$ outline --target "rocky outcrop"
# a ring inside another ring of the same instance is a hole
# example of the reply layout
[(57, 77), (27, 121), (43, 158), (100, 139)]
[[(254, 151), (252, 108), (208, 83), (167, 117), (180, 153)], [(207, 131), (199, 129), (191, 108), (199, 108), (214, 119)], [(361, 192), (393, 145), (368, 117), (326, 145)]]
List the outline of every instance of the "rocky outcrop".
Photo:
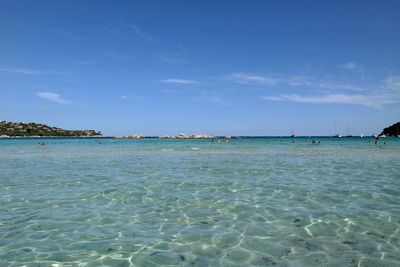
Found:
[(176, 136), (172, 136), (168, 135), (161, 136), (158, 138), (173, 139), (171, 138), (178, 139), (202, 139), (211, 138), (215, 138), (215, 136), (207, 135), (203, 134), (199, 134), (187, 136), (182, 133)]
[(176, 138), (174, 137), (176, 136), (165, 135), (163, 136), (159, 136), (159, 138), (166, 139)]
[(129, 135), (127, 136), (115, 136), (115, 138), (128, 139), (143, 139), (144, 137), (144, 135)]
[(202, 134), (198, 134), (200, 135), (191, 135), (190, 138), (195, 139), (202, 139), (211, 138), (215, 138), (215, 136), (213, 136)]
[(175, 138), (180, 139), (188, 139), (188, 137), (183, 133), (178, 134), (180, 135), (175, 136)]
[(396, 137), (400, 135), (400, 122), (398, 122), (394, 124), (393, 125), (383, 129), (382, 133), (378, 136), (384, 136), (382, 135), (389, 136), (396, 136)]

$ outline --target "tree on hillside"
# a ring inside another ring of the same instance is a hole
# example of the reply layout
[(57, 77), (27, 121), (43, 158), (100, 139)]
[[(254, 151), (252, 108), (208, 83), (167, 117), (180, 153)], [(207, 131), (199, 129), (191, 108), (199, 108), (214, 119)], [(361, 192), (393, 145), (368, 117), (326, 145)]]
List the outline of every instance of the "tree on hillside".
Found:
[(389, 127), (385, 128), (384, 129), (381, 134), (381, 135), (392, 136), (399, 136), (400, 134), (400, 122), (398, 122)]

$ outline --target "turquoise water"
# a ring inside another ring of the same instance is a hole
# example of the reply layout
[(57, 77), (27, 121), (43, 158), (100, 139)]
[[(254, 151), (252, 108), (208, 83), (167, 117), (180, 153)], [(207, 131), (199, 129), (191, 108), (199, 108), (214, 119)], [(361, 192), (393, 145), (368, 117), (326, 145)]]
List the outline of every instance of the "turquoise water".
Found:
[(400, 138), (385, 138), (377, 146), (368, 138), (320, 138), (321, 144), (312, 144), (304, 138), (295, 138), (295, 144), (288, 138), (235, 139), (228, 143), (212, 143), (208, 140), (163, 140), (153, 139), (135, 140), (93, 139), (43, 139), (45, 146), (37, 146), (38, 139), (0, 140), (0, 266), (252, 266), (400, 266)]

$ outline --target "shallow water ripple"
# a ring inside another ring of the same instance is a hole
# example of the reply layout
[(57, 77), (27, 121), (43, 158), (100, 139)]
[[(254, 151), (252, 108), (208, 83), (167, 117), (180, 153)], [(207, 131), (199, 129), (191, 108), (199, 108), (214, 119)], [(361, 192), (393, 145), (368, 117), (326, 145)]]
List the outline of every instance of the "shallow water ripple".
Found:
[(37, 140), (0, 140), (0, 266), (252, 266), (400, 266), (400, 166), (398, 162), (400, 154), (400, 140), (388, 138), (387, 144), (376, 146), (367, 139), (321, 139), (321, 145), (313, 145), (300, 138), (294, 143), (284, 138), (233, 140), (229, 143), (212, 143), (208, 140), (124, 140), (102, 139), (100, 145), (96, 140), (80, 139), (45, 140), (47, 146), (36, 146)]

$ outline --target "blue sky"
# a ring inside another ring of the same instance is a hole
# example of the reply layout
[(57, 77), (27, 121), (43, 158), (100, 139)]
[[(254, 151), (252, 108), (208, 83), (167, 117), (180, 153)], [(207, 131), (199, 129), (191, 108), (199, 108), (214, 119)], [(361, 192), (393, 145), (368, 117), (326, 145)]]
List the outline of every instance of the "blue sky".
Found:
[(152, 135), (201, 133), (219, 135), (289, 135), (293, 127), (297, 135), (333, 135), (336, 127), (339, 133), (346, 134), (347, 125), (353, 135), (378, 133), (385, 127), (400, 120), (400, 1), (121, 1), (20, 1), (2, 0), (0, 4), (0, 120), (39, 122), (68, 129), (97, 129), (108, 135), (139, 134)]

